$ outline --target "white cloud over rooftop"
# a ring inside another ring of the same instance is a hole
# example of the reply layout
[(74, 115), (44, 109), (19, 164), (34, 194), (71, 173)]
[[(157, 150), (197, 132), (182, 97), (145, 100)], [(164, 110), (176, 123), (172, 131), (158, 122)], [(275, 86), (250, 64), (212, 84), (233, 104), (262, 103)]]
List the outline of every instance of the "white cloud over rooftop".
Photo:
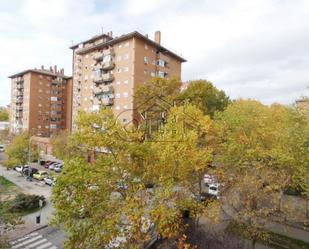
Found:
[(112, 30), (117, 36), (135, 30), (149, 34), (151, 38), (155, 30), (161, 30), (163, 44), (184, 56), (189, 61), (183, 65), (183, 80), (206, 78), (225, 91), (233, 98), (255, 98), (267, 104), (274, 102), (289, 104), (302, 95), (308, 95), (309, 77), (309, 21), (309, 2), (305, 0), (220, 0), (216, 1), (206, 0), (185, 1), (181, 0), (124, 0), (120, 1), (104, 0), (55, 0), (51, 1), (41, 0), (2, 0), (0, 8), (0, 45), (1, 49), (0, 64), (0, 105), (9, 104), (10, 82), (6, 76), (22, 70), (39, 66), (43, 64), (47, 66), (56, 64), (60, 67), (64, 67), (67, 74), (71, 74), (71, 52), (68, 48), (72, 42), (76, 43), (99, 33), (102, 29), (106, 32)]

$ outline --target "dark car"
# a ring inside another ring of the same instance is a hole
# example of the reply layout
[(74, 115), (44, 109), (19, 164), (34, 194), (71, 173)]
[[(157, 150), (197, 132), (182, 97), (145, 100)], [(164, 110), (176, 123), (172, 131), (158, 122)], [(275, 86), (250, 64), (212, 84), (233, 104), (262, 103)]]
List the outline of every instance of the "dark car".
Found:
[[(30, 175), (32, 178), (33, 174), (34, 174), (38, 172), (38, 169), (34, 168), (31, 167), (30, 171)], [(29, 168), (25, 168), (27, 169), (23, 170), (23, 175), (28, 176), (29, 176)]]

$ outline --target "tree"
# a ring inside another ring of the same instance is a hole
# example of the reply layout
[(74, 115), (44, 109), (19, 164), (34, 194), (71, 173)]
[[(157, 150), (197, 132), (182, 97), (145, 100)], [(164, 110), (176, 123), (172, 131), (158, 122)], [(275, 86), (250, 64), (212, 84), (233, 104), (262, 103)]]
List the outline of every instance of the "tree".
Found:
[[(78, 129), (69, 138), (70, 143), (75, 150), (74, 156), (65, 159), (63, 174), (58, 176), (56, 185), (53, 189), (53, 201), (56, 212), (54, 223), (62, 223), (69, 236), (66, 246), (70, 248), (101, 248), (113, 242), (119, 242), (121, 248), (136, 248), (149, 240), (154, 233), (160, 238), (169, 238), (180, 235), (185, 229), (181, 212), (187, 209), (192, 210), (193, 217), (197, 217), (205, 211), (207, 203), (201, 203), (199, 199), (200, 190), (199, 185), (201, 173), (206, 171), (211, 152), (206, 143), (207, 134), (211, 128), (211, 120), (195, 107), (189, 106), (172, 107), (169, 111), (165, 126), (152, 136), (152, 140), (148, 140), (143, 130), (135, 127), (124, 129), (114, 118), (110, 109), (102, 109), (96, 113), (80, 113), (77, 122)], [(90, 153), (94, 154), (95, 160), (89, 162), (86, 156)]]
[(223, 111), (227, 107), (230, 102), (229, 98), (223, 91), (218, 89), (210, 82), (206, 80), (198, 80), (194, 81), (190, 81), (186, 90), (185, 90), (180, 94), (179, 99), (184, 101), (186, 100), (193, 104), (197, 106), (202, 110), (204, 114), (213, 117), (216, 111)]
[(0, 110), (0, 121), (8, 121), (9, 119), (9, 115), (7, 110), (3, 108), (1, 109)]
[(18, 165), (23, 165), (27, 164), (27, 163), (39, 158), (39, 155), (35, 148), (35, 146), (31, 144), (31, 137), (29, 133), (23, 133), (23, 134), (15, 136), (12, 141), (12, 143), (8, 146), (7, 147), (5, 153), (7, 158), (5, 162), (4, 163), (7, 168), (12, 168)]
[(60, 133), (56, 135), (51, 138), (52, 152), (54, 156), (58, 158), (63, 160), (68, 157), (72, 156), (73, 151), (72, 150), (70, 147), (69, 140), (68, 142), (69, 135), (70, 135), (68, 131), (61, 131)]
[[(260, 236), (264, 236), (263, 227), (268, 221), (270, 216), (281, 213), (280, 207), (282, 192), (291, 182), (291, 176), (296, 172), (295, 168), (303, 167), (297, 162), (297, 158), (294, 155), (293, 150), (297, 150), (298, 146), (295, 142), (291, 132), (295, 123), (291, 117), (291, 111), (289, 108), (279, 105), (266, 106), (256, 101), (248, 100), (238, 100), (227, 107), (225, 111), (218, 113), (215, 117), (215, 125), (217, 130), (218, 146), (216, 149), (218, 160), (224, 172), (223, 180), (227, 189), (228, 193), (223, 201), (223, 208), (230, 217), (232, 219), (238, 223), (243, 224), (249, 227), (251, 238), (253, 242), (253, 248)], [(299, 137), (304, 138), (305, 134), (300, 132)]]

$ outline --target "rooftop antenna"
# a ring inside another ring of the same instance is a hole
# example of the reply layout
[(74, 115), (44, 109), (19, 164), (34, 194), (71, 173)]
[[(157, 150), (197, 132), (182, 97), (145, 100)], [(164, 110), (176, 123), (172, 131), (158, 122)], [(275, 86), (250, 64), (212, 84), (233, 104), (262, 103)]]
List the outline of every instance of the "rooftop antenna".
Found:
[(101, 33), (104, 34), (104, 29), (102, 25), (101, 29)]

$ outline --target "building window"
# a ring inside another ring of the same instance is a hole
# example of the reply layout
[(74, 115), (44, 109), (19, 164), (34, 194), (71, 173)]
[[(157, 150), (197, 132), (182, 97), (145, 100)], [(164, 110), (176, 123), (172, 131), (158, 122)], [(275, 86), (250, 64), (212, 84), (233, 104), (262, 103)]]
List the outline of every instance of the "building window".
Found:
[(126, 91), (125, 93), (124, 91), (123, 96), (127, 98), (128, 97), (128, 93)]
[(120, 50), (122, 48), (122, 44), (121, 43), (118, 47)]
[(126, 120), (128, 119), (124, 118), (122, 119), (123, 123), (126, 123), (128, 121)]
[(149, 59), (146, 55), (144, 58), (144, 63), (147, 64), (149, 63)]
[(117, 68), (117, 72), (120, 73), (121, 73), (121, 68)]
[(128, 67), (124, 67), (123, 70), (124, 72), (128, 72), (129, 70), (129, 68)]
[(151, 72), (151, 76), (154, 77), (155, 77), (155, 73), (153, 72)]
[(144, 69), (144, 74), (147, 74), (148, 72), (148, 70), (146, 69)]
[(118, 56), (117, 59), (117, 61), (121, 61), (122, 60), (122, 56)]
[(126, 80), (125, 79), (124, 84), (128, 84), (128, 80)]
[(120, 106), (116, 106), (116, 110), (120, 110)]
[(158, 60), (157, 61), (157, 65), (163, 67), (165, 67), (166, 63), (164, 60), (160, 59)]
[(121, 84), (120, 81), (117, 81), (116, 84), (119, 85)]
[(126, 105), (123, 106), (124, 109), (128, 109), (128, 106)]
[(116, 98), (120, 98), (120, 93), (118, 93), (114, 96), (116, 96)]
[(127, 47), (129, 47), (130, 43), (129, 45), (129, 42), (126, 42), (124, 46)]
[(128, 60), (129, 58), (129, 54), (125, 54), (123, 57), (124, 60)]
[(160, 71), (159, 71), (156, 73), (158, 77), (165, 78), (163, 77), (167, 76), (167, 73)]
[(145, 49), (148, 50), (148, 46), (149, 45), (145, 44)]

